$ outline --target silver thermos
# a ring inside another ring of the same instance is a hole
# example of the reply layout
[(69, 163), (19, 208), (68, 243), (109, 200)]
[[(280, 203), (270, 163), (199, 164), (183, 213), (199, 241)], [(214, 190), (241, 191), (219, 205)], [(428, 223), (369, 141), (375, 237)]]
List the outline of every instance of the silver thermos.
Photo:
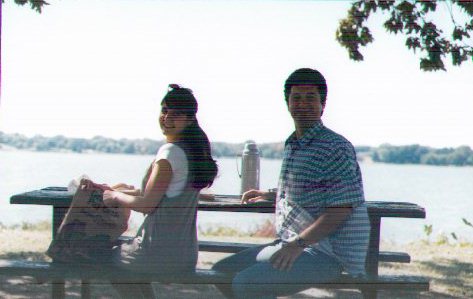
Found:
[(259, 189), (260, 167), (260, 155), (259, 150), (255, 142), (250, 141), (245, 144), (244, 149), (241, 156), (242, 157), (241, 162), (241, 184), (240, 195), (247, 191), (251, 189)]

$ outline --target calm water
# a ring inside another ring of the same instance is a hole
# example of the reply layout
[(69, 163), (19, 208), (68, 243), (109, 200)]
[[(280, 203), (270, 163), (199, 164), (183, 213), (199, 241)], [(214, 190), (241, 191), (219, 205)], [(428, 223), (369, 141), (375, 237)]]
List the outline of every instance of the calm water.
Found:
[[(361, 164), (367, 200), (407, 201), (416, 203), (426, 208), (427, 219), (382, 219), (382, 238), (401, 243), (425, 237), (423, 230), (424, 225), (433, 224), (434, 234), (454, 232), (461, 238), (473, 241), (473, 228), (464, 225), (461, 218), (465, 218), (473, 222), (473, 167), (442, 167), (410, 165), (368, 164)], [(0, 191), (0, 222), (7, 224), (19, 223), (23, 221), (32, 222), (51, 219), (51, 207), (35, 206), (9, 205), (9, 199), (11, 195), (48, 186), (67, 186), (70, 180), (84, 174), (99, 182), (115, 183), (124, 182), (139, 185), (143, 174), (153, 157), (124, 155), (97, 154), (48, 153), (12, 151), (0, 151), (0, 168), (1, 172)], [(226, 214), (207, 212), (199, 212), (199, 226), (206, 227), (222, 224), (248, 230), (262, 222), (271, 215), (237, 214)], [(236, 169), (236, 160), (228, 158), (218, 160), (220, 170), (219, 177), (210, 191), (223, 194), (237, 194), (239, 190), (239, 179)], [(276, 187), (281, 160), (263, 160), (261, 162), (261, 188), (266, 189)], [(140, 221), (141, 217), (137, 213), (132, 220), (136, 223)]]

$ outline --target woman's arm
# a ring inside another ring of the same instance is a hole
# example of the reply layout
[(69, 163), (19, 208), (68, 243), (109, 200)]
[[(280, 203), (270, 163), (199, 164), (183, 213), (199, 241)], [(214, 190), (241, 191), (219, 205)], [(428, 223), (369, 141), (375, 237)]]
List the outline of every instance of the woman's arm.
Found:
[(125, 194), (135, 196), (140, 196), (141, 194), (141, 190), (139, 189), (115, 189), (113, 190), (118, 191)]
[(172, 169), (170, 164), (166, 159), (161, 159), (154, 164), (143, 194), (134, 195), (114, 190), (108, 190), (104, 191), (104, 203), (108, 206), (120, 206), (132, 209), (133, 210), (144, 213), (150, 213), (158, 206), (169, 186), (172, 176)]
[(121, 183), (111, 186), (111, 187), (113, 190), (122, 192), (123, 193), (130, 195), (138, 196), (141, 195), (141, 191), (140, 189), (136, 189), (133, 185), (123, 184), (125, 183)]

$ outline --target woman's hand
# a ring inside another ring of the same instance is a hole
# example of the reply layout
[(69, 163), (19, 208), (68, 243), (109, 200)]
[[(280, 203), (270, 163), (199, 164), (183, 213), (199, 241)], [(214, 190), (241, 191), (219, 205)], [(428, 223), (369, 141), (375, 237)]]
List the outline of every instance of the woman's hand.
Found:
[(103, 202), (105, 206), (110, 207), (116, 207), (118, 206), (118, 202), (116, 199), (116, 191), (110, 190), (105, 190), (103, 193)]
[(116, 184), (110, 187), (113, 189), (116, 190), (135, 190), (135, 187), (133, 185), (129, 185), (124, 183), (119, 183), (117, 184)]
[(104, 191), (109, 190), (113, 190), (106, 184), (98, 184), (88, 179), (81, 179), (80, 184), (84, 190), (96, 190), (98, 189)]
[(272, 255), (270, 259), (270, 263), (272, 264), (273, 268), (283, 271), (289, 271), (296, 260), (305, 249), (298, 246), (292, 242), (291, 242), (284, 245), (277, 251)]
[(254, 203), (261, 202), (269, 202), (275, 199), (274, 193), (271, 192), (252, 189), (243, 193), (241, 202), (244, 204)]

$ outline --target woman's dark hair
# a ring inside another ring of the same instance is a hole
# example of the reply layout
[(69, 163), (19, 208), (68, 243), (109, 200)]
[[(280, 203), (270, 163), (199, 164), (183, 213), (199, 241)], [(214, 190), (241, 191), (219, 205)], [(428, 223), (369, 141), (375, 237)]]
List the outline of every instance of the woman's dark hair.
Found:
[(297, 85), (313, 85), (317, 86), (321, 99), (321, 104), (325, 105), (327, 94), (327, 86), (326, 81), (323, 75), (318, 71), (314, 69), (308, 68), (301, 68), (293, 72), (287, 79), (284, 86), (284, 91), (286, 103), (288, 101), (292, 86)]
[(190, 89), (181, 87), (172, 83), (169, 87), (170, 89), (163, 99), (161, 105), (165, 104), (168, 108), (181, 110), (185, 114), (193, 118), (192, 123), (183, 130), (177, 145), (182, 147), (186, 154), (189, 164), (189, 184), (196, 189), (201, 189), (212, 185), (218, 171), (218, 167), (215, 160), (213, 160), (211, 153), (211, 149), (209, 140), (207, 136), (200, 126), (195, 115), (198, 109), (197, 101)]

